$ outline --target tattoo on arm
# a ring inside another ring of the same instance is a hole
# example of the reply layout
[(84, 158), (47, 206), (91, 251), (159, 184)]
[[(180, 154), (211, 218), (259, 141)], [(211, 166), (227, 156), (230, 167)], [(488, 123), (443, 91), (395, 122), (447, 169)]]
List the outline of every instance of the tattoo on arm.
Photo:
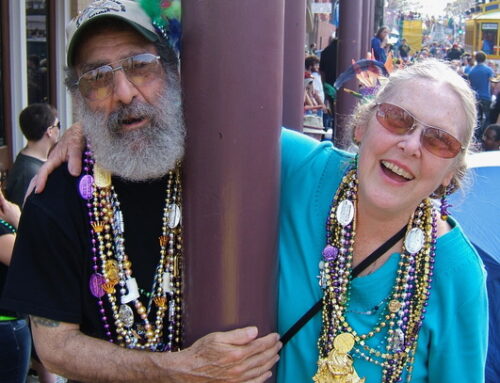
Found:
[(39, 326), (50, 327), (57, 327), (61, 324), (59, 323), (61, 322), (50, 319), (41, 317), (34, 316), (30, 316), (32, 323), (36, 324), (34, 325), (36, 326), (41, 325)]

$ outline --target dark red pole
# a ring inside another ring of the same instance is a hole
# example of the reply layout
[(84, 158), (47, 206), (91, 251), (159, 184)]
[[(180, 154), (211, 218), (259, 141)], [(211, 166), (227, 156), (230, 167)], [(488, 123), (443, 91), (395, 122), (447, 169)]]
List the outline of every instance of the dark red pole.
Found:
[(370, 49), (370, 39), (371, 37), (368, 31), (370, 30), (370, 6), (371, 0), (363, 0), (362, 23), (362, 32), (361, 37), (360, 54), (361, 54), (360, 58), (365, 58)]
[(283, 96), (283, 126), (297, 130), (302, 130), (303, 125), (304, 85), (304, 62), (305, 24), (306, 0), (285, 0), (285, 7), (284, 55)]
[(257, 324), (261, 335), (275, 330), (277, 223), (279, 180), (279, 138), (282, 115), (284, 0), (235, 1), (231, 0), (200, 0), (183, 2), (183, 37), (182, 76), (188, 134), (184, 176), (185, 273), (186, 277), (185, 302), (186, 325), (185, 338), (186, 347), (206, 333)]
[(370, 12), (368, 30), (368, 35), (370, 40), (368, 41), (371, 41), (371, 37), (373, 36), (375, 32), (374, 28), (375, 22), (375, 14), (376, 0), (369, 0), (370, 4), (369, 11)]
[[(339, 11), (340, 18), (338, 68), (339, 74), (345, 71), (351, 64), (353, 59), (357, 60), (361, 58), (362, 27), (361, 22), (361, 16), (363, 11), (362, 0), (341, 0)], [(337, 145), (341, 147), (344, 146), (345, 138), (345, 121), (353, 110), (356, 103), (356, 98), (342, 90), (338, 92), (336, 102), (336, 123), (335, 140)], [(345, 87), (354, 90), (356, 86), (356, 81), (352, 80), (345, 84)]]

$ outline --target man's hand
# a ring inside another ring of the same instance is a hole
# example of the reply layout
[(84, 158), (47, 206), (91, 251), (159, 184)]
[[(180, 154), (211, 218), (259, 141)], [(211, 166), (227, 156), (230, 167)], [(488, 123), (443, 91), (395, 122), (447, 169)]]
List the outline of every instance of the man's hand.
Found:
[(92, 338), (81, 333), (78, 324), (66, 323), (46, 318), (32, 316), (32, 332), (39, 356), (48, 369), (73, 380), (96, 383), (253, 383), (262, 383), (271, 376), (271, 368), (279, 360), (278, 352), (281, 347), (277, 334), (273, 333), (261, 338), (257, 338), (257, 328), (250, 327), (224, 332), (211, 333), (195, 342), (192, 346), (182, 351), (158, 353), (127, 349), (96, 338)]
[(60, 140), (50, 153), (48, 159), (38, 172), (34, 179), (32, 180), (27, 192), (28, 196), (35, 188), (35, 193), (40, 193), (44, 190), (48, 176), (51, 173), (64, 162), (68, 161), (68, 169), (71, 175), (76, 176), (80, 175), (82, 168), (81, 158), (85, 147), (85, 141), (82, 130), (81, 124), (77, 122), (70, 127), (64, 134)]
[(278, 334), (272, 333), (257, 339), (258, 330), (254, 326), (225, 332), (218, 332), (209, 334), (195, 342), (192, 346), (180, 352), (171, 354), (172, 359), (176, 358), (175, 362), (171, 365), (169, 374), (173, 382), (237, 382), (259, 383), (265, 381), (272, 376), (271, 369), (279, 359), (278, 353), (282, 346)]
[(17, 229), (21, 213), (20, 209), (18, 205), (11, 202), (6, 199), (0, 189), (0, 218), (9, 223)]

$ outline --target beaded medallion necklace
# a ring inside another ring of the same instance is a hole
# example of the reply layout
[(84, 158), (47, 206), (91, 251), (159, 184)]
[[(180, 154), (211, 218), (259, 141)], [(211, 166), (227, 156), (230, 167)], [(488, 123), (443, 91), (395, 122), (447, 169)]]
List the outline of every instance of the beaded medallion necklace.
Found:
[[(437, 231), (435, 214), (430, 200), (426, 199), (419, 204), (409, 221), (396, 276), (391, 292), (377, 311), (379, 315), (375, 326), (368, 333), (360, 334), (350, 325), (346, 317), (349, 312), (353, 250), (356, 232), (357, 181), (356, 168), (347, 172), (333, 200), (327, 224), (327, 244), (323, 252), (320, 264), (320, 284), (323, 290), (322, 332), (318, 341), (319, 353), (318, 370), (313, 380), (318, 383), (336, 382), (341, 377), (352, 383), (362, 383), (365, 379), (359, 377), (354, 368), (351, 354), (382, 367), (382, 382), (387, 383), (399, 382), (405, 370), (407, 371), (407, 381), (410, 381), (419, 332), (423, 321), (430, 294), (434, 263), (436, 236)], [(376, 333), (384, 336), (382, 343), (374, 344)]]
[[(90, 223), (92, 258), (92, 274), (89, 281), (90, 292), (97, 298), (98, 308), (106, 336), (110, 342), (129, 348), (156, 351), (175, 351), (180, 350), (182, 338), (182, 269), (183, 243), (181, 217), (182, 196), (180, 164), (173, 170), (169, 171), (166, 180), (166, 194), (162, 220), (161, 234), (159, 238), (160, 250), (159, 260), (154, 275), (151, 293), (147, 295), (148, 301), (146, 305), (141, 302), (139, 291), (148, 291), (139, 288), (137, 282), (132, 273), (132, 264), (125, 251), (125, 229), (124, 220), (117, 194), (112, 183), (111, 174), (94, 162), (91, 152), (87, 148), (84, 160), (84, 174), (79, 181), (79, 191), (87, 206)], [(106, 317), (106, 307), (112, 312), (112, 318)], [(114, 321), (114, 331), (109, 321)], [(103, 300), (107, 297), (107, 305)]]

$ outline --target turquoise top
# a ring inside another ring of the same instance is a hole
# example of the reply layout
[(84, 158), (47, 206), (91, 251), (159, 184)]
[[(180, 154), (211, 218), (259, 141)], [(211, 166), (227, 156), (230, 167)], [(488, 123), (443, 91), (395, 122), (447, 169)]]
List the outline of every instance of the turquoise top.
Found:
[[(284, 130), (282, 136), (282, 166), (279, 257), (280, 261), (278, 307), (278, 327), (280, 334), (284, 334), (322, 295), (318, 282), (318, 265), (322, 250), (326, 243), (326, 221), (332, 199), (348, 164), (352, 156), (335, 148), (329, 143), (319, 143), (300, 134)], [(434, 275), (429, 303), (419, 338), (412, 377), (414, 383), (426, 382), (439, 383), (483, 382), (487, 348), (488, 313), (485, 270), (479, 257), (457, 223), (451, 219), (452, 230), (437, 240)], [(377, 314), (368, 315), (368, 311), (385, 300), (393, 286), (400, 254), (395, 253), (374, 273), (353, 280), (351, 286), (351, 298), (348, 316), (349, 323), (359, 333), (365, 333), (374, 327), (378, 318)], [(317, 343), (321, 327), (321, 314), (319, 313), (299, 331), (282, 350), (278, 370), (278, 383), (311, 382), (316, 371), (318, 354)], [(380, 383), (382, 368), (365, 360), (353, 352), (354, 366), (360, 377), (366, 377), (366, 383)], [(367, 344), (380, 349), (384, 334), (378, 334)]]

